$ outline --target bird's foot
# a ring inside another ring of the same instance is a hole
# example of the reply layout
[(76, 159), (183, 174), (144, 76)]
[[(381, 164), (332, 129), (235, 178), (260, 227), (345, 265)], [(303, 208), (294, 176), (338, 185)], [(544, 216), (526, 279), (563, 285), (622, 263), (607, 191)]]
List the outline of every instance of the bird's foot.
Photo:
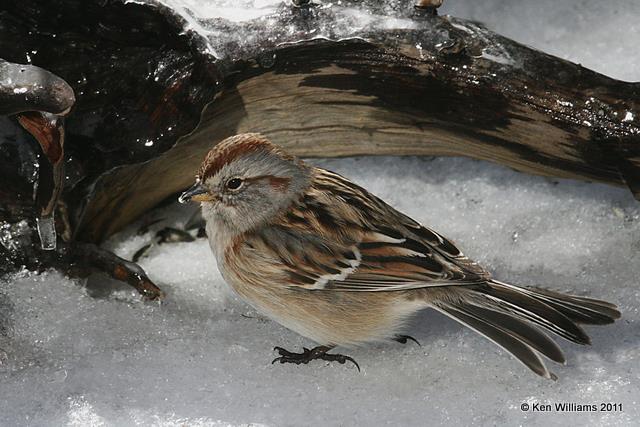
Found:
[(319, 346), (312, 349), (304, 348), (302, 353), (292, 353), (281, 347), (274, 347), (274, 350), (278, 352), (280, 356), (274, 359), (271, 363), (279, 362), (282, 364), (286, 363), (303, 364), (308, 364), (311, 360), (318, 359), (332, 362), (334, 361), (343, 364), (349, 361), (353, 363), (360, 372), (360, 368), (357, 362), (352, 358), (348, 356), (339, 354), (331, 354), (327, 352), (333, 348), (326, 346)]
[(398, 335), (394, 337), (393, 340), (403, 344), (406, 344), (408, 340), (410, 340), (414, 342), (419, 346), (421, 346), (421, 344), (414, 338), (408, 335)]

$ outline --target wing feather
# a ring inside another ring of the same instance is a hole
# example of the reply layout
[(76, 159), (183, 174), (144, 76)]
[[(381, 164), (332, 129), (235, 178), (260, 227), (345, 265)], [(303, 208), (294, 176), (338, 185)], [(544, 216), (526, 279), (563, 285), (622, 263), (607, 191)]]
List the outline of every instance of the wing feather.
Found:
[[(263, 228), (247, 238), (259, 241), (285, 270), (287, 286), (312, 290), (360, 291), (370, 292), (408, 290), (436, 286), (468, 285), (482, 283), (490, 279), (490, 274), (463, 255), (453, 242), (404, 215), (360, 187), (337, 174), (317, 168), (313, 186), (286, 213), (281, 215), (272, 226)], [(249, 243), (251, 247), (257, 246), (255, 241)]]

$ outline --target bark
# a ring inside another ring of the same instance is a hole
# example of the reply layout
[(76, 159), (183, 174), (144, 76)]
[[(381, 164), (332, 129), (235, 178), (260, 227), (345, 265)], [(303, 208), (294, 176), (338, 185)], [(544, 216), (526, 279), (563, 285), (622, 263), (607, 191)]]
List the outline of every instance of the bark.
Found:
[[(241, 132), (261, 132), (296, 155), (307, 157), (331, 157), (369, 155), (418, 155), (465, 156), (500, 163), (526, 173), (626, 185), (640, 197), (640, 124), (636, 115), (640, 101), (640, 84), (618, 81), (506, 39), (472, 24), (468, 27), (481, 34), (488, 46), (499, 45), (507, 54), (501, 58), (478, 54), (477, 33), (456, 30), (469, 22), (439, 17), (424, 21), (425, 30), (377, 32), (367, 40), (324, 41), (314, 40), (274, 49), (267, 54), (277, 59), (267, 68), (256, 58), (236, 63), (214, 101), (205, 109), (198, 127), (166, 152), (144, 164), (126, 166), (100, 178), (102, 187), (117, 190), (96, 192), (87, 207), (81, 231), (83, 238), (96, 241), (114, 232), (172, 193), (188, 187), (206, 152), (218, 141)], [(435, 36), (442, 28), (456, 35), (455, 48), (437, 48)]]
[[(32, 62), (67, 80), (75, 91), (77, 103), (67, 120), (66, 144), (68, 179), (63, 196), (77, 241), (100, 242), (164, 199), (188, 186), (206, 151), (226, 136), (248, 131), (258, 131), (303, 158), (365, 155), (462, 155), (504, 164), (523, 172), (625, 185), (640, 198), (640, 84), (618, 81), (506, 39), (473, 22), (406, 11), (402, 18), (412, 25), (370, 25), (341, 28), (345, 18), (329, 9), (284, 6), (270, 19), (235, 24), (221, 19), (204, 22), (215, 36), (207, 38), (185, 29), (185, 21), (173, 11), (157, 4), (103, 2), (26, 0), (9, 5), (0, 14), (0, 57), (19, 63), (27, 52), (38, 51)], [(18, 168), (8, 165), (0, 174), (14, 173)], [(237, 34), (238, 39), (225, 41), (224, 34)], [(15, 184), (17, 193), (26, 185)]]

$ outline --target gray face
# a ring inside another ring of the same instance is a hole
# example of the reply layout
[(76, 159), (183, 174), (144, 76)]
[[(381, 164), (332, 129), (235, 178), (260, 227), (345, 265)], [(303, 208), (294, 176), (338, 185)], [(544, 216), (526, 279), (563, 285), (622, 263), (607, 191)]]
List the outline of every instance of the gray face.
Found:
[(304, 164), (287, 160), (266, 150), (260, 150), (249, 154), (239, 157), (223, 167), (213, 176), (206, 179), (202, 184), (217, 200), (210, 202), (203, 202), (203, 217), (208, 221), (214, 221), (221, 226), (225, 226), (238, 233), (257, 227), (263, 224), (288, 205), (309, 185), (309, 170)]

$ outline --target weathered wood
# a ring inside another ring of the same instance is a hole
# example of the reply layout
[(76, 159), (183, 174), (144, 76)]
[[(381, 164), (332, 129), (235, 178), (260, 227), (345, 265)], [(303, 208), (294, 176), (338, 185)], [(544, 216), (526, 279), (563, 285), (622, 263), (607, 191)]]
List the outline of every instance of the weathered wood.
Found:
[[(206, 109), (196, 130), (183, 138), (171, 149), (145, 164), (126, 166), (102, 177), (100, 183), (107, 191), (97, 191), (88, 205), (81, 229), (82, 238), (98, 240), (114, 232), (167, 196), (188, 186), (203, 156), (217, 142), (238, 132), (260, 131), (293, 153), (307, 157), (332, 157), (362, 155), (431, 155), (466, 156), (501, 163), (527, 173), (627, 185), (640, 196), (640, 149), (638, 119), (624, 120), (639, 109), (640, 85), (616, 81), (573, 64), (528, 48), (473, 26), (505, 48), (515, 64), (505, 64), (476, 54), (466, 46), (453, 53), (435, 47), (432, 30), (379, 33), (372, 37), (375, 41), (352, 40), (339, 42), (316, 40), (274, 49), (275, 63), (266, 68), (257, 60), (238, 63), (218, 96)], [(462, 21), (445, 18), (436, 18), (423, 24), (453, 31)], [(463, 31), (460, 42), (463, 47), (470, 42)]]
[[(236, 23), (220, 19), (208, 21), (211, 38), (186, 30), (183, 18), (151, 0), (149, 5), (110, 0), (104, 2), (24, 0), (7, 5), (0, 13), (0, 56), (17, 63), (31, 51), (33, 63), (66, 79), (77, 93), (77, 104), (67, 121), (68, 170), (72, 171), (62, 198), (69, 209), (70, 222), (78, 240), (98, 242), (130, 222), (162, 200), (188, 186), (205, 152), (221, 139), (238, 132), (259, 131), (296, 154), (307, 157), (365, 155), (462, 155), (501, 163), (525, 172), (627, 185), (640, 196), (639, 84), (617, 81), (513, 42), (467, 20), (414, 14), (412, 6), (400, 17), (385, 24), (344, 25), (351, 15), (325, 8), (294, 7), (284, 4), (270, 19)], [(0, 178), (17, 170), (2, 163)], [(1, 207), (0, 220), (15, 211)], [(17, 183), (14, 188), (21, 192), (30, 187)], [(359, 7), (359, 1), (341, 3)]]
[(63, 79), (41, 68), (32, 65), (11, 63), (0, 58), (0, 115), (8, 115), (28, 111), (42, 111), (54, 114), (62, 114), (68, 111), (73, 105), (75, 101), (73, 90)]

